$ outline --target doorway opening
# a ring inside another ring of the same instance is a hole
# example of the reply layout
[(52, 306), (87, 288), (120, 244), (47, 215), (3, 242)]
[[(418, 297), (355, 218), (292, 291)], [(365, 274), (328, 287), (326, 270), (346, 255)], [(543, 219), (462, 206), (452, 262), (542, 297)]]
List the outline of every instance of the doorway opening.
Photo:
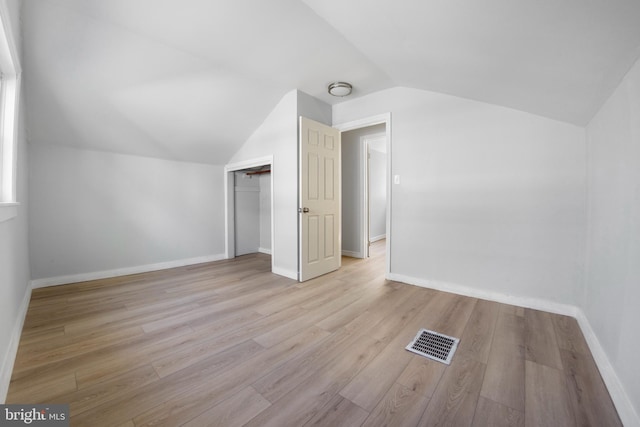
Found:
[(365, 257), (370, 257), (370, 247), (374, 243), (387, 238), (386, 206), (387, 204), (387, 172), (386, 168), (387, 154), (386, 133), (363, 136), (362, 138), (363, 156), (365, 165), (363, 190), (365, 195), (363, 220), (364, 226)]
[(273, 220), (273, 161), (271, 156), (225, 166), (225, 257), (228, 259), (247, 254), (261, 252), (271, 255), (271, 263), (273, 272), (273, 249), (274, 245)]
[(375, 242), (378, 249), (384, 244), (387, 276), (390, 272), (391, 266), (391, 197), (391, 120), (390, 113), (333, 126), (342, 131), (342, 192), (343, 208), (342, 212), (343, 230), (342, 238), (343, 255), (359, 258), (366, 258), (370, 256), (370, 245)]

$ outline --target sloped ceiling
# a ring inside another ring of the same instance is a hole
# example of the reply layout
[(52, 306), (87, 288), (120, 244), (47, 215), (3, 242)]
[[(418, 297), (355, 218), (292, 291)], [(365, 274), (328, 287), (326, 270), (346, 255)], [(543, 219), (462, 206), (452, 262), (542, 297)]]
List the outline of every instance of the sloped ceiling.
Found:
[(286, 92), (297, 88), (331, 104), (343, 100), (326, 95), (327, 83), (344, 79), (355, 84), (353, 98), (397, 85), (446, 93), (501, 105), (584, 126), (640, 54), (640, 0), (542, 0), (531, 2), (508, 0), (381, 0), (355, 1), (316, 0), (25, 0), (23, 6), (24, 80), (26, 85), (29, 141), (38, 144), (57, 144), (180, 160), (224, 164), (257, 127)]
[(360, 94), (391, 86), (391, 81), (383, 72), (307, 6), (296, 0), (46, 0), (33, 0), (24, 3), (24, 46), (29, 138), (33, 143), (51, 143), (180, 160), (224, 164), (260, 124), (285, 93), (297, 88), (331, 102), (336, 102), (325, 93), (327, 84), (337, 78), (355, 82)]
[(640, 1), (634, 0), (426, 0), (376, 0), (346, 2), (339, 0), (304, 0), (314, 10), (342, 34), (350, 42), (390, 76), (395, 85), (411, 87), (445, 93), (505, 106), (584, 126), (616, 86), (640, 54)]

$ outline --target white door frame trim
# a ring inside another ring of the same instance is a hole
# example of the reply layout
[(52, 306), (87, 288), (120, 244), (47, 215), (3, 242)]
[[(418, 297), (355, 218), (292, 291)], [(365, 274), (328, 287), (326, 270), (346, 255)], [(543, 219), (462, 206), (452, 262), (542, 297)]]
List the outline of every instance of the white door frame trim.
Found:
[(272, 272), (274, 268), (275, 237), (274, 228), (274, 194), (273, 189), (274, 165), (273, 156), (271, 155), (230, 164), (225, 165), (224, 170), (225, 215), (225, 259), (230, 259), (235, 257), (235, 240), (234, 236), (235, 226), (235, 200), (234, 181), (233, 176), (234, 172), (254, 167), (270, 165), (271, 167), (271, 230), (271, 256)]
[(391, 241), (393, 236), (392, 232), (391, 223), (392, 212), (391, 208), (392, 196), (392, 151), (391, 112), (356, 120), (339, 124), (335, 124), (332, 126), (342, 132), (380, 124), (385, 124), (385, 128), (387, 149), (387, 205), (386, 210), (387, 218), (386, 261), (386, 279), (391, 273)]

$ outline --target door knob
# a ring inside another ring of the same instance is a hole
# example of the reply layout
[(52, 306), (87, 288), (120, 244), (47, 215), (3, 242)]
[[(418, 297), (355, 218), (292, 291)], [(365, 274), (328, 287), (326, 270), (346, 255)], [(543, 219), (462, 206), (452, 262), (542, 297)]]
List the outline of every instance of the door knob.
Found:
[(307, 213), (309, 212), (309, 208), (305, 207), (304, 207), (302, 211), (303, 213)]

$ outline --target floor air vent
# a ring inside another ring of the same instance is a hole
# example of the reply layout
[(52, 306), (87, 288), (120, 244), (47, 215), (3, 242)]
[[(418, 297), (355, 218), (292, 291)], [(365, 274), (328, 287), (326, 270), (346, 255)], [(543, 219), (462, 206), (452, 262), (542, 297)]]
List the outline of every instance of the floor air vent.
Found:
[(415, 353), (446, 364), (449, 365), (459, 342), (459, 339), (428, 330), (422, 328), (411, 343), (405, 348), (408, 350)]

